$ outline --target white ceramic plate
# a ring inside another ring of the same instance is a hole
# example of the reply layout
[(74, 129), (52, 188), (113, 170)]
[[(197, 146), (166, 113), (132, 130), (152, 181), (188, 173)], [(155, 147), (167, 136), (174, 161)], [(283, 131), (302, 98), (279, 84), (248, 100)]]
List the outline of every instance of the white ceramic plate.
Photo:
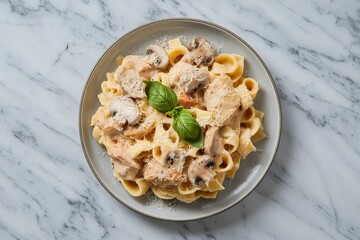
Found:
[[(193, 19), (168, 19), (144, 25), (128, 33), (115, 42), (103, 55), (98, 61), (90, 75), (84, 90), (80, 106), (79, 122), (81, 143), (88, 163), (94, 174), (105, 189), (120, 202), (132, 209), (146, 215), (160, 219), (178, 221), (194, 220), (210, 216), (226, 210), (242, 200), (259, 184), (268, 170), (273, 160), (280, 140), (281, 124), (281, 113), (279, 99), (274, 82), (269, 71), (259, 56), (249, 44), (233, 33), (222, 27), (209, 22)], [(224, 185), (226, 189), (219, 192), (217, 199), (200, 199), (190, 204), (180, 203), (175, 209), (167, 206), (162, 207), (157, 204), (152, 203), (145, 197), (136, 198), (129, 195), (119, 182), (113, 177), (111, 164), (108, 155), (102, 154), (105, 150), (95, 140), (92, 136), (92, 128), (90, 124), (91, 117), (100, 105), (97, 96), (101, 91), (101, 84), (106, 78), (106, 73), (115, 70), (115, 59), (118, 55), (143, 54), (147, 46), (162, 39), (169, 39), (181, 36), (190, 41), (195, 36), (201, 36), (205, 38), (223, 53), (236, 53), (245, 56), (245, 75), (254, 78), (259, 82), (260, 90), (255, 100), (255, 107), (265, 113), (264, 125), (268, 138), (256, 144), (256, 147), (263, 151), (252, 153), (243, 161), (230, 185), (227, 180)]]

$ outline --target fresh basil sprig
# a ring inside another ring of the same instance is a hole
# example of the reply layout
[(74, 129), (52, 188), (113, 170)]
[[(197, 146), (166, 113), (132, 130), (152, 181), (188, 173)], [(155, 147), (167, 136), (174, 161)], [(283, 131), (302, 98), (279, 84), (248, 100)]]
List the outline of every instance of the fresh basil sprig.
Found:
[(143, 81), (146, 85), (145, 91), (148, 97), (149, 104), (160, 112), (162, 112), (173, 117), (173, 128), (184, 141), (190, 145), (201, 148), (204, 145), (203, 140), (203, 132), (199, 124), (189, 111), (182, 106), (177, 106), (178, 102), (178, 98), (173, 90), (157, 81)]
[(166, 114), (174, 118), (175, 119), (179, 116), (181, 112), (184, 108), (183, 106), (178, 106), (176, 107), (170, 111), (166, 112)]
[(167, 112), (173, 110), (176, 106), (178, 102), (178, 100), (177, 96), (173, 90), (157, 81), (144, 81), (145, 85), (146, 83), (145, 91), (148, 97), (148, 102), (149, 100), (150, 105), (160, 112), (166, 113)]
[(184, 107), (180, 107), (181, 109), (180, 113), (176, 116), (174, 117), (173, 126), (174, 129), (183, 140), (187, 143), (191, 145), (199, 148), (203, 147), (203, 133), (201, 128), (199, 124), (196, 120), (188, 110), (183, 108)]

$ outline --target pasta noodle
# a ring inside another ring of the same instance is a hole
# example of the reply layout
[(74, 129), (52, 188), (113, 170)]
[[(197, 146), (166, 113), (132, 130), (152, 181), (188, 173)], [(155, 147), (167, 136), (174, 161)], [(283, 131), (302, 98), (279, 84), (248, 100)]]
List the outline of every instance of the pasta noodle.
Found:
[[(105, 147), (113, 165), (113, 175), (130, 195), (137, 197), (144, 195), (147, 191), (151, 191), (158, 197), (164, 199), (176, 199), (188, 203), (200, 198), (212, 199), (217, 197), (219, 191), (225, 189), (225, 178), (234, 178), (242, 160), (257, 148), (252, 144), (266, 138), (263, 125), (264, 113), (254, 108), (254, 102), (259, 90), (259, 84), (252, 78), (244, 76), (244, 57), (238, 54), (223, 53), (216, 56), (210, 45), (206, 45), (207, 41), (197, 37), (187, 47), (183, 45), (180, 38), (170, 39), (165, 53), (169, 63), (158, 69), (154, 66), (162, 62), (154, 62), (151, 57), (133, 55), (116, 57), (116, 71), (106, 74), (107, 80), (102, 82), (98, 98), (101, 105), (93, 115), (90, 123), (93, 128), (93, 137), (97, 142)], [(176, 93), (180, 104), (187, 108), (203, 131), (204, 147), (191, 146), (179, 137), (173, 126), (173, 118), (154, 109), (146, 97), (141, 79), (157, 81), (170, 88)], [(199, 72), (208, 76), (203, 85), (194, 83)], [(204, 50), (196, 52), (200, 45), (209, 47)], [(117, 105), (116, 101), (121, 101), (128, 106)], [(213, 54), (203, 56), (208, 49)], [(190, 80), (183, 77), (192, 73)]]
[(169, 50), (166, 52), (168, 53), (171, 65), (174, 65), (181, 60), (182, 57), (189, 52), (187, 48), (186, 47), (182, 45), (180, 38), (176, 38), (169, 41), (168, 46), (169, 44)]
[(229, 74), (233, 82), (233, 86), (236, 87), (243, 82), (241, 80), (243, 75), (244, 69), (244, 57), (240, 55), (236, 54), (232, 54), (232, 56), (236, 59), (237, 65), (237, 66), (236, 70), (232, 73)]
[(254, 79), (250, 78), (245, 78), (242, 83), (248, 90), (251, 96), (252, 100), (254, 100), (258, 91), (258, 84)]
[(229, 152), (224, 149), (221, 153), (218, 154), (215, 160), (217, 166), (216, 168), (216, 172), (223, 173), (221, 172), (226, 172), (232, 169), (233, 165), (234, 165), (233, 160)]
[(241, 118), (241, 123), (248, 123), (252, 122), (256, 115), (255, 109), (251, 106), (250, 107), (243, 111)]

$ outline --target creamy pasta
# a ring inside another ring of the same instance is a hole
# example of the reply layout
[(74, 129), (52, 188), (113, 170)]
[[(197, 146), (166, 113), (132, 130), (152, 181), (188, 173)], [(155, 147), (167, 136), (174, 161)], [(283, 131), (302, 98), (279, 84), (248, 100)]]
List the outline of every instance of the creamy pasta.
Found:
[[(224, 179), (234, 177), (242, 159), (246, 158), (252, 152), (257, 150), (253, 144), (266, 137), (262, 123), (264, 114), (252, 106), (259, 89), (258, 83), (252, 78), (244, 77), (244, 56), (231, 53), (216, 54), (214, 49), (206, 39), (197, 37), (190, 42), (188, 47), (183, 45), (180, 38), (170, 40), (166, 50), (157, 45), (150, 45), (145, 56), (130, 55), (125, 57), (119, 56), (116, 60), (117, 67), (115, 71), (107, 74), (107, 80), (101, 84), (102, 91), (98, 96), (101, 105), (92, 117), (93, 137), (106, 148), (113, 167), (113, 174), (131, 195), (137, 197), (151, 191), (161, 199), (176, 199), (189, 203), (199, 198), (216, 198), (219, 191), (224, 189)], [(174, 119), (168, 114), (156, 110), (147, 96), (145, 80), (157, 81), (171, 89), (176, 95), (178, 104), (189, 111), (201, 129), (200, 145), (192, 144), (184, 140), (174, 126)]]

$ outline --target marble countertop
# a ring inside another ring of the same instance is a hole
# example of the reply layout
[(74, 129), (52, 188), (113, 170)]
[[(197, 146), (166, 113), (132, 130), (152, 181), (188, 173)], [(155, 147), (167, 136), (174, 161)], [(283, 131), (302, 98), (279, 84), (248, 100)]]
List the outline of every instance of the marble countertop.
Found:
[[(343, 1), (194, 1), (95, 1), (91, 0), (75, 1), (36, 0), (26, 1), (0, 1), (0, 164), (0, 239), (360, 239), (360, 28), (360, 2), (355, 0)], [(280, 93), (283, 113), (283, 130), (281, 143), (273, 165), (264, 179), (252, 194), (229, 211), (203, 220), (180, 223), (151, 219), (128, 209), (110, 196), (95, 179), (83, 155), (78, 134), (78, 111), (81, 94), (89, 73), (99, 57), (118, 37), (137, 26), (156, 20), (173, 17), (189, 17), (203, 19), (217, 23), (237, 33), (254, 47), (267, 64), (273, 75)]]

